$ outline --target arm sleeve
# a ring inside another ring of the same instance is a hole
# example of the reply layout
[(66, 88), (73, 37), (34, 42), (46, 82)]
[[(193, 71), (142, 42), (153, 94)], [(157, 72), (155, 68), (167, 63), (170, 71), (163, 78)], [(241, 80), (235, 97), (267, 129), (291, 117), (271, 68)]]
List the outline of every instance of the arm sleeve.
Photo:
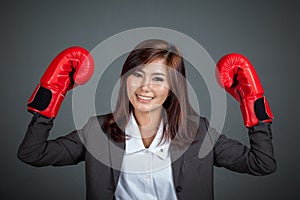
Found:
[(28, 127), (24, 138), (18, 149), (17, 157), (22, 161), (30, 165), (38, 167), (51, 165), (56, 166), (60, 166), (76, 164), (84, 160), (85, 148), (78, 134), (82, 134), (88, 130), (89, 124), (88, 122), (81, 130), (76, 130), (72, 132), (65, 136), (59, 137), (55, 139), (51, 140), (47, 140), (51, 129), (53, 126), (53, 119), (50, 119), (39, 116), (34, 115)]
[[(221, 134), (215, 144), (214, 149), (214, 165), (218, 167), (223, 167), (236, 172), (245, 173), (253, 175), (266, 175), (272, 173), (276, 170), (276, 162), (275, 160), (272, 142), (272, 133), (271, 124), (269, 123), (260, 122), (260, 123), (248, 129), (248, 133), (250, 142), (250, 147), (243, 144), (236, 140), (228, 138), (225, 135)], [(211, 129), (208, 131), (216, 131), (215, 129)]]

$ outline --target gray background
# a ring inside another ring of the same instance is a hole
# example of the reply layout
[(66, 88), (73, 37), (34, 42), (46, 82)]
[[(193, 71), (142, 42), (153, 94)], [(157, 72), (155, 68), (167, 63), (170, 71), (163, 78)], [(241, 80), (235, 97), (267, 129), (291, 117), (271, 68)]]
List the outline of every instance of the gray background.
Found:
[[(102, 41), (115, 34), (132, 28), (152, 26), (168, 28), (179, 31), (191, 37), (201, 44), (216, 62), (222, 55), (234, 51), (246, 55), (256, 68), (275, 117), (274, 126), (274, 143), (278, 165), (278, 169), (274, 174), (263, 177), (255, 177), (231, 172), (224, 169), (215, 169), (215, 197), (220, 200), (250, 200), (299, 199), (299, 178), (300, 159), (298, 142), (300, 135), (297, 131), (298, 109), (297, 102), (299, 95), (298, 86), (300, 30), (299, 23), (300, 15), (298, 1), (220, 1), (179, 1), (175, 0), (167, 1), (136, 0), (122, 1), (88, 1), (63, 0), (59, 1), (0, 1), (1, 43), (1, 119), (1, 136), (0, 145), (1, 171), (0, 200), (25, 199), (85, 199), (84, 162), (76, 166), (35, 168), (24, 164), (16, 158), (17, 149), (23, 137), (31, 116), (26, 112), (26, 102), (46, 68), (56, 54), (68, 46), (79, 45), (91, 50)], [(243, 126), (238, 104), (228, 95), (227, 107), (228, 111), (224, 129), (224, 133), (245, 143), (248, 142), (246, 130)], [(55, 123), (51, 138), (66, 134), (75, 128), (72, 116), (72, 100), (70, 92), (64, 102)], [(113, 80), (117, 78), (104, 78), (99, 85), (97, 110), (99, 114), (109, 112), (112, 83), (104, 80)], [(209, 100), (205, 86), (198, 75), (199, 85), (194, 86), (199, 89), (199, 98), (203, 115), (209, 116)], [(122, 58), (111, 69), (107, 70), (106, 77), (120, 73)], [(189, 66), (188, 73), (193, 84), (197, 83), (197, 77)]]

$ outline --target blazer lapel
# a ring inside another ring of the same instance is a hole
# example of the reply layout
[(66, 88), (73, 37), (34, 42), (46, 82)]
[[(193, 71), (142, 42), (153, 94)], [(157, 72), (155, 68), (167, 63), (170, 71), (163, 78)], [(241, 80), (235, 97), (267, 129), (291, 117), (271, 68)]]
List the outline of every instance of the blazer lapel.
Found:
[[(178, 183), (179, 179), (182, 165), (184, 158), (184, 152), (189, 148), (190, 144), (179, 145), (180, 141), (178, 141), (178, 137), (176, 140), (176, 138), (172, 140), (170, 147), (170, 151), (172, 166), (173, 178), (175, 187)], [(190, 123), (194, 123), (197, 127), (199, 124), (199, 116), (195, 115), (189, 115), (188, 118), (188, 122)], [(193, 139), (197, 134), (197, 132), (192, 132)]]
[(122, 165), (123, 158), (125, 151), (125, 141), (123, 142), (116, 142), (111, 139), (111, 136), (110, 139), (108, 141), (109, 144), (108, 144), (110, 156), (111, 165), (114, 181), (115, 187), (117, 187), (118, 181), (119, 178)]
[(171, 163), (172, 168), (172, 172), (174, 184), (175, 188), (178, 183), (179, 178), (182, 164), (183, 160), (183, 155), (182, 155), (184, 151), (175, 146), (177, 145), (173, 143), (171, 143), (170, 148), (170, 153), (171, 159), (172, 165)]

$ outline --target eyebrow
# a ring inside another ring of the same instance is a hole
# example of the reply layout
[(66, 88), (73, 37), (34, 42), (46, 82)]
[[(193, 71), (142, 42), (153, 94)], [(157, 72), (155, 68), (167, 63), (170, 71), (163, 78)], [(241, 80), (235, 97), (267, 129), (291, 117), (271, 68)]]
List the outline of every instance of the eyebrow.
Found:
[[(156, 75), (167, 76), (163, 73), (159, 72), (155, 72), (151, 74), (154, 75)], [(143, 72), (141, 73), (145, 74), (145, 71), (141, 69), (139, 69), (136, 71)]]
[(165, 76), (165, 74), (163, 73), (155, 72), (157, 73), (152, 73), (152, 75), (160, 75)]

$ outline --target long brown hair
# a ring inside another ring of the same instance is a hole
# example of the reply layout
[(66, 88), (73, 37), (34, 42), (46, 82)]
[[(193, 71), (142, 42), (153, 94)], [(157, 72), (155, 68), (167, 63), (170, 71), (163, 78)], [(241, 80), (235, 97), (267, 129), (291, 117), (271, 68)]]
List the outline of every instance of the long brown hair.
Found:
[(124, 131), (127, 124), (129, 122), (130, 114), (133, 110), (133, 107), (128, 98), (126, 82), (129, 75), (131, 75), (136, 68), (141, 67), (157, 59), (164, 59), (168, 70), (167, 70), (170, 82), (170, 93), (163, 105), (164, 110), (163, 117), (164, 122), (163, 135), (163, 139), (174, 139), (175, 137), (183, 143), (190, 142), (192, 138), (190, 132), (192, 130), (187, 131), (188, 125), (188, 115), (197, 115), (190, 104), (188, 97), (185, 67), (183, 59), (178, 48), (171, 44), (163, 40), (151, 39), (142, 42), (135, 47), (130, 53), (123, 66), (120, 77), (120, 87), (115, 110), (107, 116), (103, 127), (106, 132), (110, 133), (112, 138), (116, 141), (125, 141), (125, 136)]

